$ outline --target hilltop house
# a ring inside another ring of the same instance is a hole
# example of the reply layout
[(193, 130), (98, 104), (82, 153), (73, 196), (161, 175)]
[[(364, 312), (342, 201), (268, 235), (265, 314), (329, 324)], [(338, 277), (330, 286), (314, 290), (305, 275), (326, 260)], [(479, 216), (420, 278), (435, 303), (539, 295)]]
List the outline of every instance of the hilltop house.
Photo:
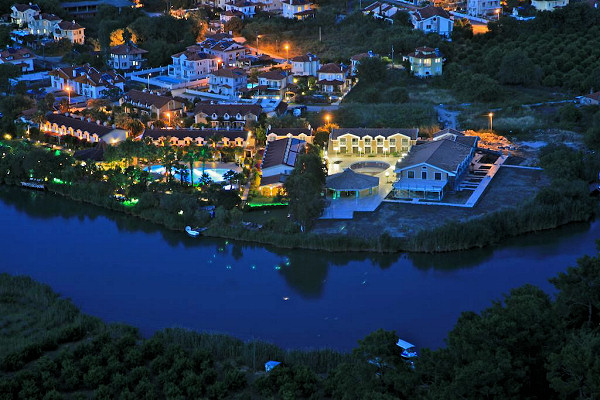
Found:
[(271, 126), (268, 127), (267, 132), (266, 138), (267, 142), (288, 138), (292, 138), (296, 139), (312, 144), (313, 142), (314, 134), (312, 129), (310, 125), (306, 128), (271, 128)]
[(284, 18), (301, 20), (305, 19), (309, 17), (314, 17), (315, 12), (313, 3), (309, 0), (282, 0), (282, 15)]
[(317, 84), (322, 92), (333, 93), (343, 92), (347, 87), (347, 83), (346, 79), (347, 75), (347, 70), (338, 64), (330, 63), (322, 66), (318, 71), (318, 78)]
[(34, 70), (34, 65), (33, 61), (36, 57), (35, 54), (26, 48), (14, 47), (9, 47), (5, 49), (0, 51), (0, 64), (10, 63), (15, 65), (20, 68), (21, 72), (30, 72)]
[(268, 196), (274, 196), (283, 192), (283, 185), (287, 177), (292, 171), (299, 155), (306, 151), (306, 142), (293, 138), (286, 138), (268, 142), (261, 163), (261, 179), (259, 188), (259, 192), (263, 195)]
[(234, 18), (238, 18), (242, 19), (246, 16), (241, 12), (233, 10), (229, 10), (231, 11), (224, 11), (219, 14), (219, 19), (222, 25), (228, 22), (232, 19)]
[(60, 137), (67, 135), (73, 136), (77, 138), (95, 143), (100, 142), (104, 142), (108, 144), (114, 144), (126, 140), (128, 135), (127, 131), (116, 127), (115, 125), (101, 124), (100, 121), (95, 122), (90, 119), (86, 119), (82, 116), (80, 117), (67, 114), (53, 114), (46, 115), (46, 121), (40, 126), (40, 130), (47, 134)]
[(237, 60), (246, 56), (248, 52), (246, 47), (234, 41), (231, 35), (225, 34), (215, 34), (217, 35), (208, 36), (205, 40), (198, 44), (200, 51), (210, 55), (216, 56), (224, 65), (234, 65)]
[(20, 27), (28, 26), (33, 21), (35, 17), (39, 16), (41, 11), (39, 5), (30, 3), (28, 4), (14, 4), (11, 8), (11, 12), (10, 17), (12, 23), (17, 25)]
[(210, 145), (216, 140), (216, 147), (253, 147), (254, 143), (254, 139), (250, 137), (247, 131), (239, 129), (157, 129), (146, 128), (143, 134), (143, 138), (150, 138), (155, 145), (160, 145), (167, 144), (173, 146), (183, 146), (194, 145), (201, 146)]
[(51, 78), (51, 87), (57, 90), (66, 90), (70, 89), (73, 93), (94, 99), (101, 98), (107, 95), (111, 90), (115, 90), (119, 92), (123, 91), (125, 80), (123, 76), (114, 71), (100, 72), (96, 69), (86, 64), (81, 66), (63, 67), (52, 70), (49, 74)]
[(199, 103), (195, 108), (194, 112), (195, 116), (195, 123), (210, 124), (214, 128), (218, 127), (223, 128), (237, 128), (241, 129), (250, 123), (256, 123), (262, 111), (262, 106), (254, 104), (215, 104)]
[(442, 75), (442, 69), (443, 61), (442, 57), (437, 49), (426, 47), (419, 47), (412, 53), (407, 56), (410, 63), (412, 74), (418, 77), (425, 77)]
[(208, 54), (204, 52), (202, 47), (197, 45), (193, 45), (186, 48), (186, 50), (171, 56), (172, 60), (172, 64), (168, 68), (168, 75), (182, 79), (194, 80), (206, 77), (210, 73), (218, 69), (218, 62), (219, 60), (217, 56)]
[(380, 1), (376, 1), (362, 10), (364, 15), (370, 15), (378, 19), (382, 19), (393, 23), (393, 17), (400, 9), (393, 5), (388, 3), (384, 3)]
[(142, 68), (144, 61), (143, 55), (147, 53), (147, 51), (138, 47), (130, 41), (124, 44), (110, 47), (109, 53), (108, 66), (118, 70), (128, 71), (131, 70), (138, 70)]
[(241, 13), (243, 16), (243, 18), (252, 18), (256, 14), (256, 10), (260, 3), (257, 3), (245, 0), (234, 0), (225, 4), (226, 11), (233, 12)]
[(268, 96), (275, 96), (283, 99), (291, 77), (288, 73), (281, 70), (271, 70), (258, 75), (258, 85), (254, 89), (258, 91), (260, 94)]
[(244, 70), (237, 68), (223, 68), (209, 74), (209, 92), (224, 95), (230, 98), (234, 98), (239, 96), (241, 90), (246, 88), (247, 84), (247, 76)]
[(414, 28), (422, 31), (425, 33), (436, 33), (442, 36), (450, 37), (453, 29), (454, 22), (453, 18), (448, 11), (440, 7), (436, 7), (430, 5), (411, 12), (411, 20)]
[(600, 92), (594, 92), (596, 93), (591, 93), (580, 97), (579, 100), (580, 104), (585, 105), (600, 105)]
[(29, 30), (32, 35), (43, 36), (48, 37), (53, 36), (57, 28), (57, 26), (62, 20), (61, 18), (53, 14), (41, 13), (33, 18), (33, 19), (28, 25)]
[(415, 145), (418, 138), (418, 129), (384, 128), (339, 128), (332, 130), (329, 138), (328, 153), (332, 155), (343, 155), (380, 154), (384, 156), (395, 154), (405, 154), (409, 152), (411, 147)]
[(126, 104), (131, 106), (133, 110), (141, 112), (151, 116), (155, 114), (157, 119), (160, 119), (162, 114), (171, 113), (171, 115), (179, 115), (183, 113), (185, 107), (184, 103), (171, 97), (157, 94), (151, 92), (135, 90), (132, 89), (123, 95), (119, 101), (120, 105)]
[(553, 11), (558, 8), (566, 7), (569, 3), (569, 0), (532, 0), (531, 4), (536, 10), (541, 11)]
[(441, 200), (446, 192), (450, 190), (458, 190), (462, 179), (468, 173), (471, 161), (475, 153), (477, 140), (470, 140), (476, 144), (472, 145), (445, 138), (435, 140), (418, 145), (412, 147), (408, 155), (396, 164), (396, 171), (397, 181), (393, 184), (395, 197), (402, 198), (420, 198)]
[(310, 53), (307, 53), (306, 55), (294, 57), (291, 59), (292, 65), (291, 73), (295, 76), (311, 76), (318, 77), (318, 71), (321, 67), (319, 58), (317, 56)]
[(75, 44), (84, 44), (85, 37), (84, 30), (86, 29), (74, 21), (60, 21), (56, 26), (54, 33), (54, 39), (57, 40), (66, 39)]
[(467, 13), (472, 16), (478, 17), (489, 18), (492, 16), (497, 15), (501, 12), (502, 8), (499, 0), (467, 0)]
[(356, 75), (358, 71), (358, 66), (363, 59), (368, 58), (377, 57), (379, 56), (370, 50), (366, 53), (363, 53), (357, 54), (351, 57), (350, 62), (351, 60), (351, 75)]

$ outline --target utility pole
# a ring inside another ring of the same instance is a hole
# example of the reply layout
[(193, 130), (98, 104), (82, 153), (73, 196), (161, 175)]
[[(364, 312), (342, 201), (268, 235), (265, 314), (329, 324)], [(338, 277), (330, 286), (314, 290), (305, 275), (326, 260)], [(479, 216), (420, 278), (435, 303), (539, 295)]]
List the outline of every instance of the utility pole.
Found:
[(319, 42), (323, 41), (322, 40), (322, 35), (321, 26), (319, 26)]
[(394, 48), (393, 43), (391, 49), (391, 54), (392, 68), (394, 68)]

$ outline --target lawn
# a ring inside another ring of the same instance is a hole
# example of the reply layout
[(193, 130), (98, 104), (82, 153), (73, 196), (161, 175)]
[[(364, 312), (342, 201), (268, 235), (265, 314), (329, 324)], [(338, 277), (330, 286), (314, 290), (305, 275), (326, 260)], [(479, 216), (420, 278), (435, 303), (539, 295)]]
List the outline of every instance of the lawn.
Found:
[(404, 236), (422, 229), (431, 229), (451, 220), (460, 221), (479, 216), (504, 207), (518, 206), (535, 195), (538, 189), (550, 183), (541, 170), (522, 169), (503, 167), (498, 172), (476, 206), (472, 208), (465, 208), (446, 206), (422, 205), (399, 203), (384, 203), (374, 212), (357, 212), (353, 220), (319, 220), (314, 231), (324, 233), (335, 233), (344, 232), (349, 235), (366, 236), (377, 236), (385, 231), (394, 236)]

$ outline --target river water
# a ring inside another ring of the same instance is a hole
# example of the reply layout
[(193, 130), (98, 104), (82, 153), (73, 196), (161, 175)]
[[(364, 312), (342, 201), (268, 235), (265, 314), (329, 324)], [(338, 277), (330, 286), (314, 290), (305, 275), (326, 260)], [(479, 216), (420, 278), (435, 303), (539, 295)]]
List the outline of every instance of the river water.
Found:
[(421, 347), (440, 347), (462, 311), (480, 311), (513, 288), (530, 283), (552, 292), (548, 279), (572, 264), (583, 254), (595, 254), (595, 240), (600, 237), (600, 223), (574, 224), (557, 230), (515, 238), (498, 247), (438, 255), (335, 254), (317, 251), (287, 250), (207, 238), (192, 239), (179, 232), (172, 232), (132, 217), (63, 199), (50, 194), (0, 187), (0, 272), (28, 275), (69, 298), (85, 312), (109, 322), (122, 322), (137, 326), (145, 336), (165, 327), (182, 327), (196, 330), (231, 334), (242, 339), (259, 339), (273, 342), (285, 348), (332, 348), (349, 351), (359, 339), (379, 328), (396, 330), (400, 337)]

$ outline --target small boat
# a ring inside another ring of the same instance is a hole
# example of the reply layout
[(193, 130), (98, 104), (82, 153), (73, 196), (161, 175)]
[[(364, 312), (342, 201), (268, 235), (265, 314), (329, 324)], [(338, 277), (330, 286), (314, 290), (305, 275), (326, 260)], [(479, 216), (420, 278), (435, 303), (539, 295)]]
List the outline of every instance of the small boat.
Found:
[(410, 359), (418, 357), (418, 354), (416, 348), (413, 344), (407, 342), (401, 339), (399, 339), (396, 345), (402, 349), (401, 357), (405, 359)]
[(186, 226), (185, 229), (186, 233), (191, 237), (197, 237), (208, 228), (205, 227), (203, 228), (193, 228), (189, 226)]
[(32, 180), (28, 181), (24, 181), (20, 182), (20, 183), (22, 187), (36, 190), (40, 190), (42, 191), (46, 190), (46, 185), (42, 183), (39, 183), (42, 181), (37, 181)]

